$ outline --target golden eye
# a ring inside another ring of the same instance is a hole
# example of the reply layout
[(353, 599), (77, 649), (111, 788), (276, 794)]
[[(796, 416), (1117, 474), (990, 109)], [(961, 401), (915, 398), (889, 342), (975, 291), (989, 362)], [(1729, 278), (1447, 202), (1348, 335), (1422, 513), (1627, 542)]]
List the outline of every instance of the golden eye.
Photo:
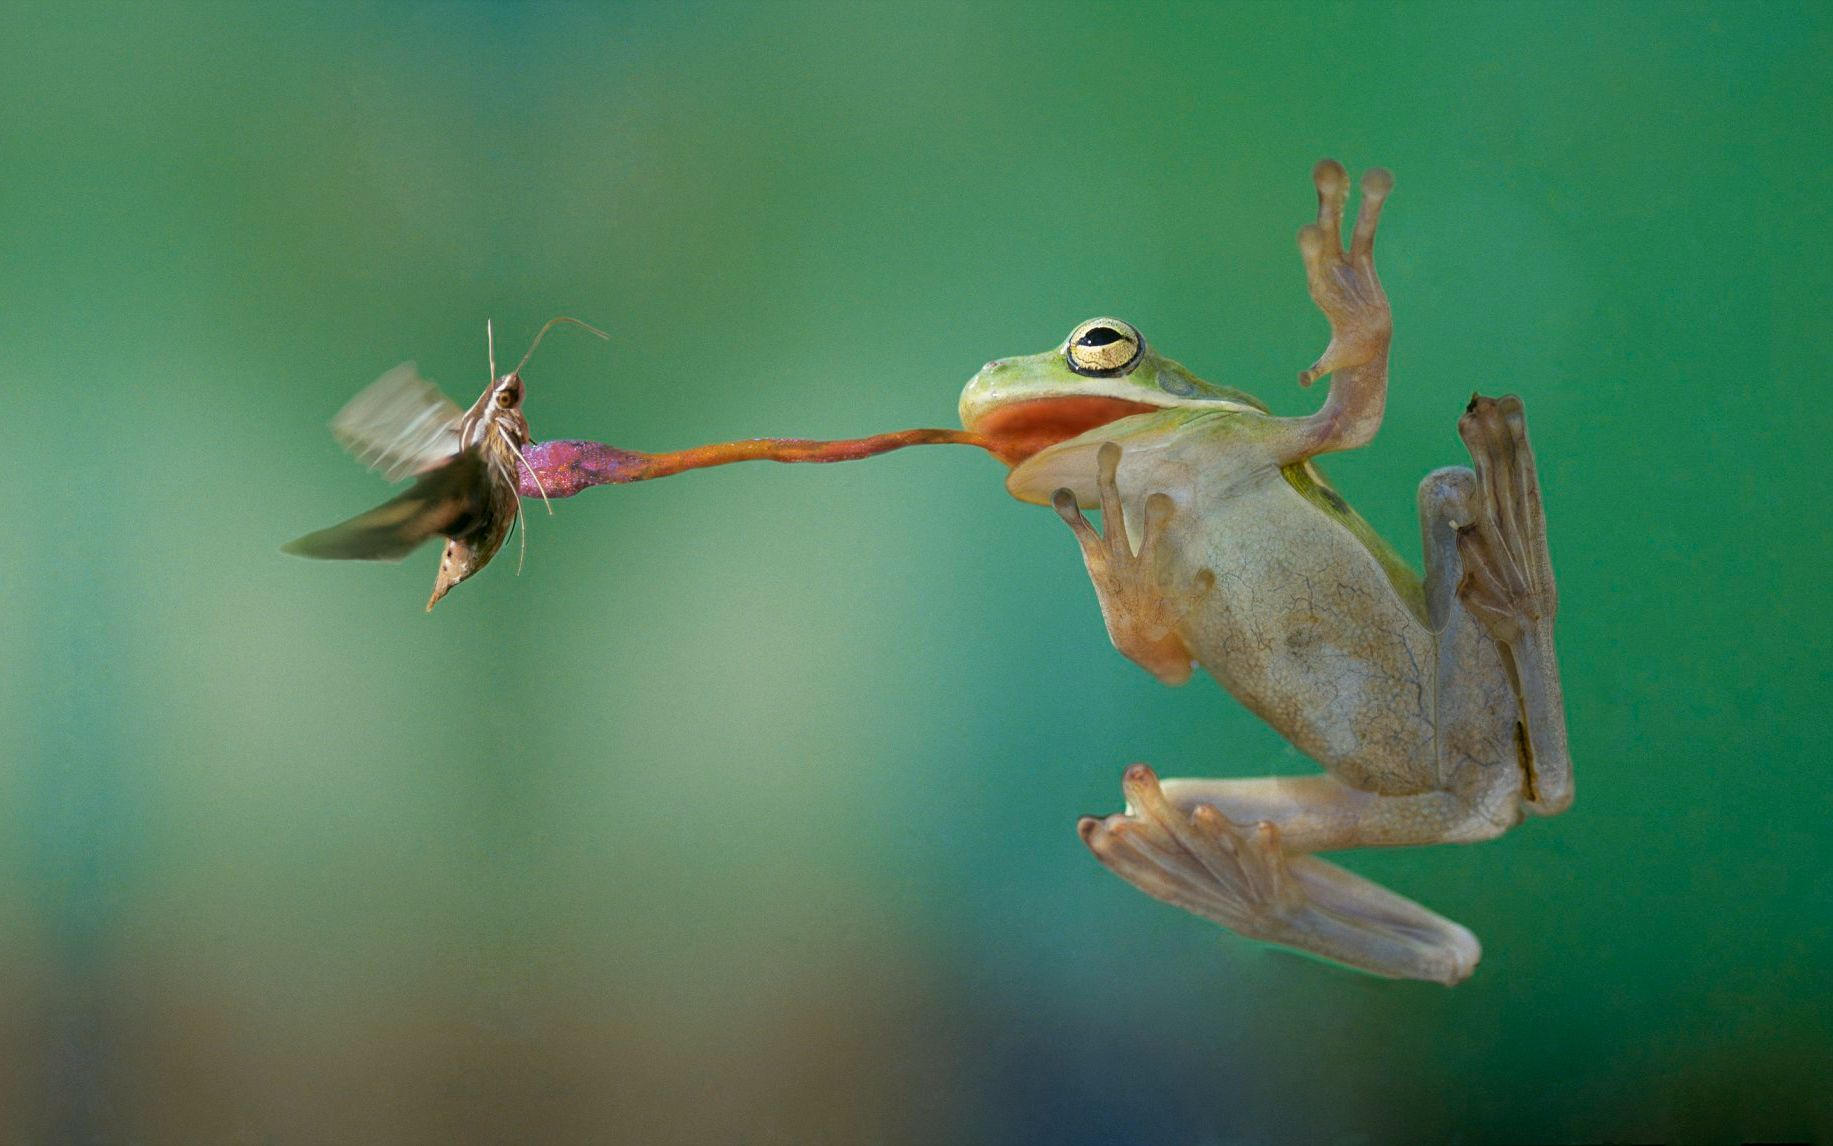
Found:
[(517, 396), (513, 390), (509, 389), (505, 389), (498, 392), (496, 398), (496, 402), (500, 407), (507, 408), (514, 406), (517, 400)]
[(1070, 368), (1080, 374), (1103, 377), (1122, 375), (1131, 371), (1141, 359), (1144, 349), (1143, 337), (1129, 323), (1113, 318), (1096, 318), (1083, 323), (1071, 333), (1065, 347), (1065, 355)]

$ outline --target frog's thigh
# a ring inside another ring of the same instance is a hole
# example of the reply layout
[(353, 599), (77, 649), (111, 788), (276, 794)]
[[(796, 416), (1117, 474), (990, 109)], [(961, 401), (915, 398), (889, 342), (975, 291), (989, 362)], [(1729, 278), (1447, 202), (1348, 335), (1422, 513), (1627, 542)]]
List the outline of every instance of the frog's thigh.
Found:
[[(1517, 697), (1498, 645), (1472, 613), (1459, 593), (1465, 579), (1465, 563), (1458, 536), (1481, 512), (1480, 478), (1468, 467), (1448, 467), (1429, 474), (1419, 486), (1418, 501), (1426, 575), (1425, 588), (1429, 626), (1436, 635), (1436, 721), (1442, 756), (1440, 784), (1465, 791), (1486, 808), (1487, 818), (1510, 820), (1521, 776), (1514, 733)], [(1491, 766), (1475, 775), (1468, 770), (1475, 759)]]

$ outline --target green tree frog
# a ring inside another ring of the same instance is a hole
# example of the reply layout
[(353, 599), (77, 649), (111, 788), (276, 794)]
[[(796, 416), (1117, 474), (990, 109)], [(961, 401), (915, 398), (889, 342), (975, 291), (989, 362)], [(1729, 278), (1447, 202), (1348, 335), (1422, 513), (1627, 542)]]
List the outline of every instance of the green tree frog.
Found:
[[(1332, 327), (1327, 349), (1299, 382), (1330, 376), (1329, 397), (1314, 415), (1279, 418), (1249, 394), (1207, 383), (1150, 349), (1139, 331), (1117, 318), (1090, 319), (1050, 352), (989, 362), (967, 384), (959, 404), (964, 428), (995, 442), (1015, 498), (1054, 506), (1078, 539), (1114, 647), (1167, 684), (1183, 684), (1198, 664), (1327, 772), (1305, 777), (1161, 780), (1143, 763), (1124, 772), (1125, 811), (1081, 820), (1079, 834), (1101, 863), (1145, 892), (1256, 939), (1286, 945), (1380, 975), (1455, 984), (1474, 970), (1481, 947), (1470, 930), (1315, 854), (1344, 849), (1493, 839), (1529, 814), (1556, 815), (1570, 805), (1574, 788), (1552, 635), (1556, 603), (1540, 493), (1520, 399), (1474, 397), (1457, 425), (1474, 466), (1437, 469), (1417, 489), (1426, 575), (1419, 577), (1323, 479), (1311, 458), (1368, 443), (1383, 417), (1392, 318), (1374, 263), (1374, 238), (1392, 176), (1370, 170), (1346, 251), (1342, 233), (1350, 182), (1342, 166), (1327, 159), (1314, 169), (1318, 217), (1298, 233), (1311, 296)], [(1100, 507), (1101, 534), (1081, 513)]]

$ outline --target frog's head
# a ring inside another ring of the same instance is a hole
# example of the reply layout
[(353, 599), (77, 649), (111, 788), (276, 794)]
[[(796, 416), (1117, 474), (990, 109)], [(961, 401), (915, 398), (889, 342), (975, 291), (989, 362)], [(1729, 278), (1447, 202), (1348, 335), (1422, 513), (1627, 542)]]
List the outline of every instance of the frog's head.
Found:
[(1238, 391), (1205, 383), (1179, 364), (1152, 351), (1136, 327), (1118, 319), (1103, 316), (1080, 323), (1059, 347), (1041, 354), (990, 361), (968, 382), (958, 408), (963, 427), (989, 440), (996, 456), (1014, 468), (1006, 486), (1022, 500), (1045, 503), (1060, 486), (1086, 484), (1095, 469), (1093, 455), (1102, 442), (1146, 426), (1129, 420), (1170, 410), (1235, 412), (1267, 410), (1257, 399)]

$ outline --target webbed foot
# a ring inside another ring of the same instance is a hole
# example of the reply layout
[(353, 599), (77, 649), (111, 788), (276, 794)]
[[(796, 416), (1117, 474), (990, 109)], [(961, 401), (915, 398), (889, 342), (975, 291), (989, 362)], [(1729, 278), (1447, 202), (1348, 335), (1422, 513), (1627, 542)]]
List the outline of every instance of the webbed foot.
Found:
[(1263, 821), (1250, 826), (1233, 824), (1208, 805), (1200, 805), (1186, 815), (1179, 812), (1165, 797), (1155, 772), (1143, 763), (1127, 769), (1122, 781), (1128, 810), (1105, 818), (1083, 817), (1077, 825), (1082, 839), (1105, 865), (1151, 895), (1248, 935), (1263, 934), (1303, 906), (1303, 898), (1292, 882), (1274, 823)]
[(1084, 817), (1077, 826), (1083, 841), (1105, 866), (1150, 895), (1218, 923), (1248, 937), (1301, 949), (1378, 975), (1455, 984), (1470, 974), (1481, 956), (1480, 944), (1467, 929), (1348, 871), (1313, 856), (1285, 854), (1277, 826), (1265, 820), (1250, 826), (1231, 822), (1207, 804), (1182, 813), (1167, 800), (1152, 769), (1140, 763), (1129, 768), (1122, 782), (1129, 810), (1106, 818)]
[(1475, 479), (1465, 510), (1469, 520), (1457, 522), (1456, 543), (1462, 574), (1455, 591), (1469, 612), (1505, 650), (1520, 707), (1520, 754), (1526, 778), (1522, 799), (1524, 808), (1539, 815), (1556, 815), (1572, 804), (1574, 784), (1553, 635), (1557, 595), (1548, 549), (1545, 516), (1534, 458), (1527, 436), (1522, 402), (1512, 394), (1495, 400), (1475, 394), (1457, 427), (1473, 459)]
[(1117, 443), (1107, 442), (1098, 450), (1098, 491), (1106, 536), (1096, 531), (1082, 513), (1071, 490), (1059, 489), (1053, 496), (1052, 505), (1076, 535), (1098, 595), (1110, 638), (1117, 649), (1169, 685), (1183, 684), (1192, 675), (1192, 656), (1176, 629), (1192, 608), (1214, 587), (1214, 575), (1205, 569), (1197, 574), (1188, 590), (1172, 593), (1161, 586), (1159, 575), (1159, 544), (1177, 508), (1169, 495), (1157, 492), (1146, 498), (1142, 539), (1137, 553), (1131, 546), (1116, 478), (1122, 451)]
[(1299, 242), (1312, 298), (1331, 323), (1332, 337), (1323, 355), (1298, 377), (1304, 387), (1328, 373), (1352, 369), (1385, 357), (1392, 328), (1390, 307), (1376, 272), (1373, 255), (1374, 241), (1383, 203), (1393, 187), (1393, 176), (1383, 168), (1370, 169), (1363, 177), (1362, 200), (1346, 256), (1342, 239), (1343, 214), (1348, 192), (1348, 176), (1341, 164), (1328, 158), (1317, 164), (1313, 173), (1319, 200), (1317, 221), (1299, 230)]
[(1470, 610), (1497, 640), (1516, 645), (1536, 622), (1553, 620), (1558, 605), (1548, 550), (1545, 517), (1534, 459), (1528, 442), (1522, 403), (1514, 394), (1495, 399), (1474, 395), (1457, 428), (1472, 457), (1477, 485), (1467, 509), (1473, 520), (1458, 523), (1457, 542), (1464, 573), (1457, 592)]

